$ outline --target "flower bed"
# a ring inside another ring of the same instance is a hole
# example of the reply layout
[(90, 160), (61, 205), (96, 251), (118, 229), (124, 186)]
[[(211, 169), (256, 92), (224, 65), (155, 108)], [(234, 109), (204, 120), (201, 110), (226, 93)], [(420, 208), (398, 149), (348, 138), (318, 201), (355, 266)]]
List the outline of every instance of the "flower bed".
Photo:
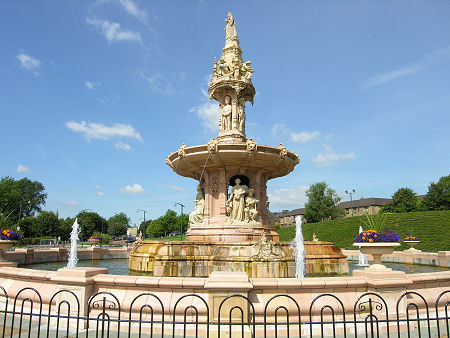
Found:
[(418, 237), (414, 236), (407, 236), (409, 237), (405, 237), (403, 240), (404, 242), (413, 241), (420, 241), (420, 239)]
[(20, 234), (12, 230), (2, 230), (0, 233), (0, 239), (2, 240), (6, 240), (17, 241), (21, 239), (21, 238)]
[(398, 242), (400, 241), (400, 237), (395, 231), (385, 230), (382, 232), (377, 232), (374, 230), (367, 230), (358, 234), (358, 235), (354, 240), (354, 242), (359, 243), (385, 242)]

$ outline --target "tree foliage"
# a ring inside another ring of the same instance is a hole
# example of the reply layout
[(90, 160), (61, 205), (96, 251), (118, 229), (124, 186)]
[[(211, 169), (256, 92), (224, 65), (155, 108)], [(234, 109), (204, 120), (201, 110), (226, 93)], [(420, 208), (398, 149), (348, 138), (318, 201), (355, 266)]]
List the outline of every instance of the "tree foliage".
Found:
[(106, 219), (105, 219), (95, 212), (88, 212), (84, 211), (79, 213), (76, 217), (78, 218), (78, 222), (80, 225), (81, 230), (80, 233), (80, 240), (87, 240), (91, 236), (97, 231), (102, 233), (102, 228), (107, 230), (107, 223)]
[(48, 211), (42, 211), (35, 219), (34, 225), (32, 227), (32, 232), (35, 238), (36, 237), (49, 236), (56, 237), (60, 224), (58, 217), (54, 212)]
[(426, 196), (423, 201), (423, 205), (426, 210), (450, 210), (450, 175), (441, 177), (437, 183), (431, 182), (428, 188), (428, 192)]
[(43, 184), (37, 181), (33, 181), (27, 178), (16, 180), (8, 176), (0, 178), (0, 213), (5, 218), (4, 222), (8, 225), (16, 224), (19, 219), (19, 213), (21, 218), (32, 216), (35, 212), (39, 212), (41, 211), (47, 197)]
[(397, 190), (392, 196), (392, 202), (385, 205), (382, 209), (383, 212), (391, 212), (396, 213), (418, 211), (418, 200), (415, 192), (409, 188), (405, 187)]
[(308, 223), (312, 223), (330, 219), (335, 219), (344, 215), (345, 211), (336, 207), (341, 199), (337, 194), (335, 190), (329, 187), (326, 182), (319, 182), (311, 185), (306, 191), (306, 196), (308, 197), (308, 201), (305, 205), (305, 217)]
[[(147, 237), (166, 237), (172, 233), (179, 233), (181, 225), (181, 220), (175, 211), (169, 209), (164, 215), (153, 221), (151, 221), (147, 227), (146, 234)], [(185, 232), (188, 226), (188, 219), (189, 221), (188, 215), (183, 215), (183, 233)]]
[(130, 219), (125, 213), (121, 212), (121, 213), (116, 214), (108, 219), (108, 234), (114, 237), (117, 236), (121, 236), (126, 235), (128, 227), (129, 227), (130, 223)]

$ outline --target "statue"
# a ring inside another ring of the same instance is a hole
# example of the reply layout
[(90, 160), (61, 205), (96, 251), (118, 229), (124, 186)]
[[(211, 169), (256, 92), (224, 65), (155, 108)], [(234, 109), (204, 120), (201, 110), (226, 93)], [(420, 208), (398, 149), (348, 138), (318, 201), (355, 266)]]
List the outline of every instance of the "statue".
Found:
[(227, 95), (224, 99), (225, 101), (225, 105), (223, 106), (222, 113), (222, 130), (226, 131), (227, 130), (231, 130), (232, 124), (232, 112), (231, 101), (231, 97)]
[(196, 198), (194, 202), (195, 203), (195, 207), (193, 211), (189, 214), (189, 222), (190, 224), (195, 223), (199, 223), (203, 222), (204, 210), (204, 202), (205, 204), (203, 190), (200, 184), (198, 184), (197, 189), (197, 193)]
[(227, 20), (226, 18), (225, 21), (227, 24), (225, 28), (226, 34), (226, 40), (232, 39), (236, 39), (237, 37), (237, 33), (236, 28), (235, 21), (233, 17), (231, 12), (228, 12)]
[(245, 130), (245, 99), (242, 97), (240, 97), (238, 101), (238, 130), (242, 132), (246, 131)]
[(257, 206), (259, 202), (259, 200), (254, 197), (254, 189), (249, 189), (248, 191), (248, 195), (245, 199), (245, 203), (246, 205), (244, 211), (245, 211), (246, 219), (247, 222), (256, 222), (257, 220), (258, 215)]
[(245, 196), (249, 188), (245, 185), (240, 186), (241, 180), (237, 178), (233, 187), (230, 195), (227, 201), (227, 209), (230, 210), (230, 216), (229, 214), (230, 219), (238, 221), (245, 221)]

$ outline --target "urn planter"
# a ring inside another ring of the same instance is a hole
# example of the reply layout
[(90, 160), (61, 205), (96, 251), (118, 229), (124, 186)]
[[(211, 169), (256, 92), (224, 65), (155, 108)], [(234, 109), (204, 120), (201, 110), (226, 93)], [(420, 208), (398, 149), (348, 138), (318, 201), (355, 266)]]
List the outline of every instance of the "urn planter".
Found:
[(88, 239), (88, 243), (89, 242), (91, 243), (93, 247), (96, 247), (100, 241), (99, 239)]
[(6, 261), (3, 256), (4, 256), (4, 251), (5, 249), (9, 249), (17, 242), (13, 240), (0, 240), (0, 262), (6, 262)]
[(421, 250), (417, 250), (415, 247), (419, 242), (420, 244), (420, 240), (416, 240), (418, 241), (405, 241), (403, 242), (411, 247), (406, 251), (419, 251)]
[(372, 255), (374, 260), (372, 264), (368, 267), (363, 270), (372, 271), (390, 271), (393, 269), (388, 268), (381, 263), (381, 259), (382, 255), (387, 254), (393, 254), (394, 248), (400, 246), (401, 244), (397, 242), (371, 242), (373, 243), (365, 242), (359, 242), (352, 245), (358, 247), (362, 253), (368, 255), (368, 254)]

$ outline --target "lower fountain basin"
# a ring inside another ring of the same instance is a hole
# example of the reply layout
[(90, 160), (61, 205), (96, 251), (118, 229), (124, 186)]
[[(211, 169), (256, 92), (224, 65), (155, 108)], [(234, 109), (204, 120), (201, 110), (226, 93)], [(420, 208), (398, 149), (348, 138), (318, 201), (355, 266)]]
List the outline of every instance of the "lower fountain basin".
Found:
[[(214, 271), (244, 271), (252, 278), (295, 277), (295, 261), (289, 242), (275, 242), (264, 239), (255, 242), (229, 243), (225, 242), (159, 241), (141, 241), (135, 244), (133, 250), (130, 254), (129, 263), (129, 270), (150, 272), (155, 276), (174, 277), (207, 277)], [(330, 242), (305, 242), (305, 266), (307, 274), (322, 275), (322, 276), (348, 274), (349, 270), (346, 256), (342, 253), (341, 249), (335, 246)]]

